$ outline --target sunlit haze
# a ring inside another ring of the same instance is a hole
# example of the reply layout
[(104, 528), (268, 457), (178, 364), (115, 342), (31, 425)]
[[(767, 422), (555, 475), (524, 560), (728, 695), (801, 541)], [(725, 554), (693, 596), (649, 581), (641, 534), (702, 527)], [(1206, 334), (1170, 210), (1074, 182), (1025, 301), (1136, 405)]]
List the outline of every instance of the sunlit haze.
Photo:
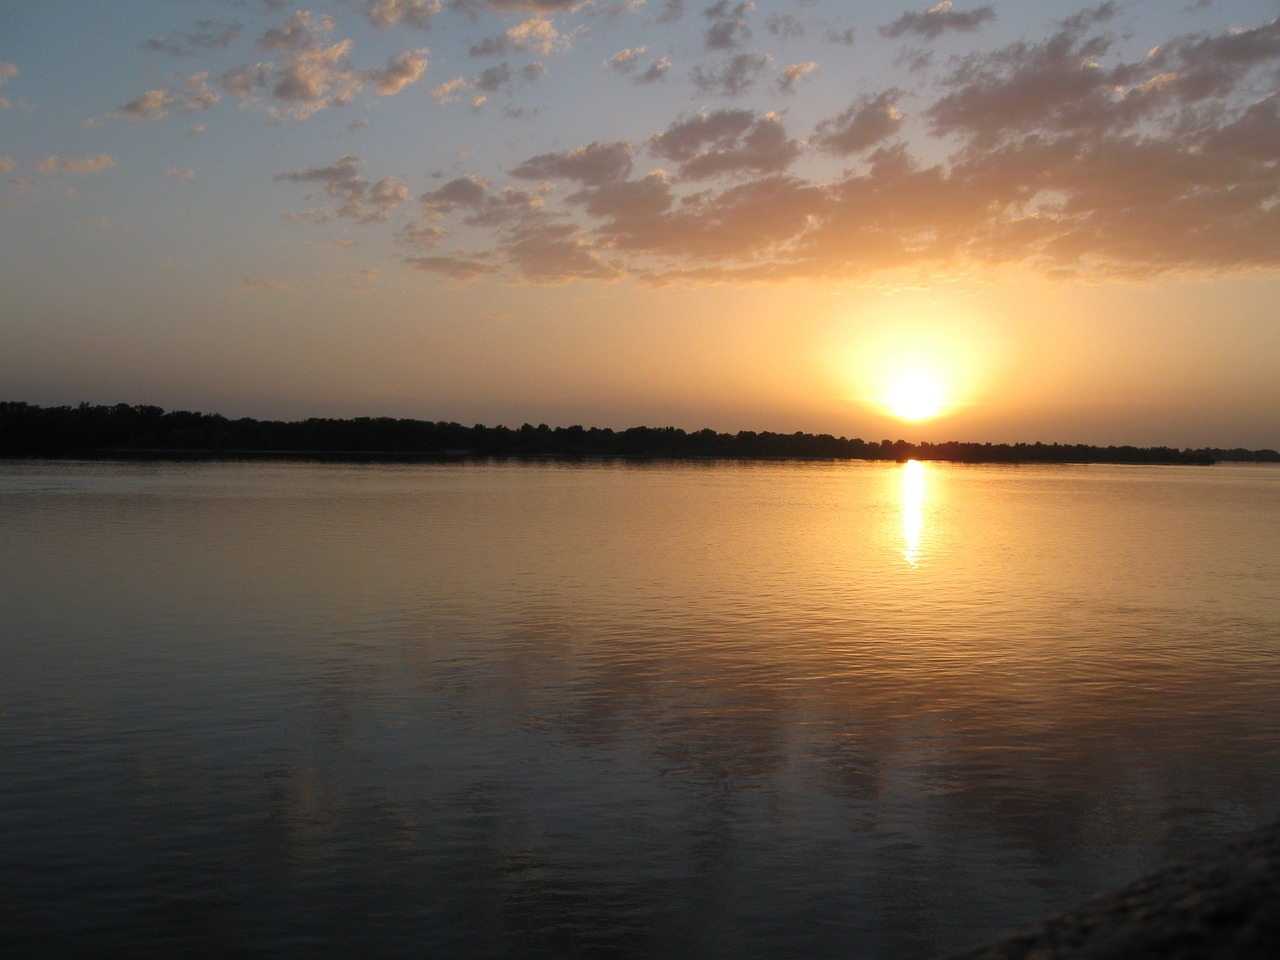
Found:
[(128, 0), (107, 4), (54, 0), (0, 5), (0, 398), (48, 405), (129, 402), (261, 418), (390, 416), (477, 423), (825, 432), (863, 438), (1280, 448), (1280, 315), (1280, 25), (1274, 0), (980, 3), (678, 0), (326, 0), (310, 6), (267, 0)]

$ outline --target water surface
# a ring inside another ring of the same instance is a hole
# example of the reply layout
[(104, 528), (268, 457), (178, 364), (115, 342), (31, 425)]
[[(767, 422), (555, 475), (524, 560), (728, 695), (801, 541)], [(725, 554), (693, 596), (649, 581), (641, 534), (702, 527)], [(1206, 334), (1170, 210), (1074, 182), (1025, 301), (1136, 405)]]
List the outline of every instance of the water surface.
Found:
[(858, 957), (921, 958), (965, 946), (1280, 813), (1280, 470), (1271, 467), (967, 466), (934, 464), (360, 465), (277, 463), (155, 464), (0, 463), (0, 935), (21, 956)]

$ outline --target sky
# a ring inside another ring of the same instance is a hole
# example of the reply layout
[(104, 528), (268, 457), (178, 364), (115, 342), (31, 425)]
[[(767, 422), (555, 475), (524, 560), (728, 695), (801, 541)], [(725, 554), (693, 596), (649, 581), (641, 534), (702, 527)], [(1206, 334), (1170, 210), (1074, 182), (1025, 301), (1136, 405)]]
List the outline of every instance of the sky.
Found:
[[(49, 405), (122, 402), (260, 418), (388, 416), (497, 425), (671, 426), (899, 439), (1280, 448), (1280, 4), (1273, 0), (1152, 0), (899, 3), (814, 0), (319, 0), (307, 7), (267, 0), (0, 0), (0, 398)], [(937, 401), (893, 407), (894, 383), (905, 375)]]

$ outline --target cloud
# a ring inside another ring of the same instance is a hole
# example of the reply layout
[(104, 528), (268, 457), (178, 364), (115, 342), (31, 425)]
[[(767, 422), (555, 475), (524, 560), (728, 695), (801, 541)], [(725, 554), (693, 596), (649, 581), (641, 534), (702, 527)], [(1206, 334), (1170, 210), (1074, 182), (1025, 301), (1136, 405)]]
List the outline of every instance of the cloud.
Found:
[(840, 29), (832, 27), (825, 32), (825, 40), (829, 43), (848, 47), (854, 45), (856, 38), (855, 31), (851, 28)]
[(427, 67), (427, 49), (406, 50), (389, 58), (387, 67), (383, 70), (367, 70), (363, 76), (373, 82), (378, 93), (386, 95), (394, 95), (409, 85), (418, 81), (424, 74)]
[(199, 20), (195, 32), (185, 35), (181, 41), (172, 41), (165, 37), (151, 38), (139, 44), (139, 49), (150, 52), (159, 52), (175, 56), (190, 57), (201, 51), (225, 49), (237, 41), (243, 33), (243, 24), (227, 24), (209, 20)]
[(278, 181), (321, 183), (326, 194), (339, 200), (338, 207), (325, 213), (366, 223), (385, 220), (394, 208), (409, 198), (409, 188), (396, 177), (385, 177), (371, 184), (359, 174), (360, 159), (354, 155), (345, 155), (332, 165), (279, 174), (274, 177)]
[(195, 179), (195, 169), (184, 167), (169, 167), (166, 172), (169, 176), (179, 180), (188, 181)]
[(191, 52), (180, 44), (171, 41), (163, 37), (147, 39), (139, 44), (139, 49), (146, 52), (153, 52), (164, 53), (174, 56), (192, 56)]
[(267, 64), (247, 64), (224, 71), (219, 78), (219, 83), (223, 90), (236, 97), (247, 97), (253, 94), (255, 90), (268, 86), (271, 75), (271, 66)]
[(739, 265), (752, 260), (774, 260), (782, 267), (782, 252), (807, 230), (824, 203), (823, 191), (796, 179), (773, 175), (759, 178), (722, 190), (706, 190), (677, 203), (665, 175), (655, 172), (638, 181), (607, 185), (581, 201), (588, 213), (605, 219), (595, 230), (595, 235), (606, 248), (633, 258), (629, 265), (633, 273), (650, 279), (693, 266), (694, 270), (717, 269), (728, 261)]
[(450, 0), (449, 5), (451, 9), (468, 13), (474, 16), (485, 10), (497, 12), (512, 11), (551, 12), (569, 12), (589, 4), (593, 0)]
[(703, 15), (712, 22), (704, 34), (704, 47), (710, 50), (731, 50), (740, 48), (752, 35), (746, 16), (755, 10), (755, 4), (750, 2), (730, 4), (729, 0), (720, 0), (704, 10)]
[(500, 268), (481, 255), (474, 256), (458, 255), (435, 255), (419, 257), (407, 257), (404, 261), (415, 269), (423, 272), (441, 275), (454, 282), (463, 283), (475, 280), (483, 276), (497, 273)]
[(485, 56), (500, 55), (509, 51), (524, 52), (532, 51), (544, 56), (567, 50), (570, 44), (569, 39), (561, 34), (547, 17), (538, 17), (523, 22), (496, 36), (488, 37), (470, 48), (470, 56)]
[(468, 89), (468, 80), (463, 77), (456, 77), (439, 85), (430, 92), (430, 96), (440, 102), (449, 102), (457, 99)]
[(972, 31), (995, 19), (995, 10), (989, 5), (962, 12), (953, 11), (951, 0), (943, 0), (923, 13), (908, 12), (893, 22), (880, 28), (881, 35), (894, 39), (908, 33), (928, 39), (934, 39), (946, 31)]
[(7, 173), (12, 172), (15, 167), (15, 163), (11, 156), (5, 155), (0, 155), (0, 172)]
[(700, 65), (695, 67), (691, 77), (696, 87), (702, 92), (708, 94), (717, 94), (728, 97), (737, 97), (747, 93), (773, 60), (766, 54), (741, 53), (711, 68), (705, 68)]
[[(1174, 73), (1173, 93), (1184, 101), (1202, 100), (1228, 94), (1240, 84), (1255, 67), (1273, 65), (1280, 60), (1280, 17), (1255, 28), (1234, 30), (1215, 36), (1181, 37), (1157, 49), (1149, 58), (1150, 69)], [(1267, 91), (1275, 91), (1274, 74)]]
[(504, 62), (496, 66), (487, 68), (474, 77), (471, 82), (471, 86), (477, 89), (488, 92), (495, 92), (505, 86), (511, 81), (512, 71), (508, 63)]
[(268, 29), (260, 36), (255, 45), (262, 51), (315, 49), (319, 44), (321, 37), (331, 34), (335, 26), (335, 22), (332, 16), (297, 10), (279, 26)]
[(486, 198), (464, 217), (463, 221), (467, 226), (488, 227), (504, 227), (527, 222), (534, 217), (541, 215), (545, 208), (545, 202), (542, 196), (527, 190), (504, 187), (498, 192), (489, 194)]
[(650, 139), (649, 146), (660, 157), (678, 163), (680, 176), (692, 179), (703, 179), (729, 173), (772, 173), (784, 170), (800, 155), (800, 144), (788, 138), (780, 118), (773, 113), (758, 118), (752, 111), (725, 109), (699, 115), (676, 123)]
[(397, 234), (397, 240), (407, 245), (433, 247), (439, 245), (449, 233), (443, 228), (433, 224), (412, 224), (401, 229)]
[(422, 30), (429, 29), (431, 18), (441, 10), (440, 0), (365, 0), (361, 9), (369, 23), (381, 29), (387, 29), (401, 23)]
[(542, 222), (527, 226), (515, 232), (504, 245), (504, 252), (523, 278), (536, 283), (561, 283), (579, 279), (608, 281), (618, 279), (622, 274), (620, 270), (603, 262), (595, 247), (576, 226), (564, 223)]
[(192, 74), (180, 87), (148, 90), (119, 109), (124, 116), (137, 121), (150, 121), (162, 118), (175, 109), (186, 114), (211, 109), (220, 99), (220, 95), (207, 84), (208, 72)]
[[(1191, 130), (1205, 122), (1195, 112), (1198, 105), (1275, 89), (1266, 72), (1280, 67), (1280, 18), (1249, 30), (1233, 30), (1219, 35), (1181, 37), (1159, 47), (1137, 62), (1101, 63), (1113, 44), (1108, 37), (1088, 34), (1088, 27), (1106, 17), (1106, 6), (1089, 11), (1093, 16), (1070, 18), (1060, 30), (1039, 43), (1018, 42), (987, 54), (967, 56), (944, 81), (949, 92), (925, 111), (935, 133), (966, 136), (981, 144), (1034, 132), (1040, 135), (1081, 131), (1135, 131), (1139, 124), (1172, 125)], [(1252, 79), (1257, 72), (1263, 73), (1255, 85)]]
[(290, 222), (301, 225), (312, 225), (328, 223), (333, 219), (333, 211), (313, 208), (301, 211), (282, 211), (280, 216)]
[(682, 17), (685, 11), (685, 0), (663, 0), (662, 8), (654, 17), (652, 21), (655, 25), (674, 23)]
[(818, 63), (814, 61), (809, 61), (804, 63), (792, 64), (786, 67), (778, 77), (778, 85), (781, 92), (790, 94), (795, 92), (796, 85), (804, 78), (818, 69)]
[(54, 155), (47, 156), (37, 163), (37, 170), (43, 172), (60, 171), (83, 174), (96, 172), (116, 165), (116, 160), (108, 155), (102, 154), (96, 157), (87, 157), (78, 159), (60, 158)]
[(631, 73), (635, 68), (638, 61), (648, 50), (648, 46), (640, 46), (636, 48), (627, 48), (619, 51), (605, 61), (603, 65), (609, 69), (624, 73)]
[(350, 63), (351, 39), (328, 43), (336, 21), (330, 16), (297, 10), (280, 25), (267, 30), (255, 41), (258, 50), (275, 55), (268, 61), (241, 65), (222, 72), (219, 82), (224, 91), (240, 99), (255, 97), (264, 91), (268, 99), (265, 110), (274, 121), (306, 120), (320, 110), (350, 104), (368, 81), (380, 95), (394, 95), (423, 76), (427, 65), (425, 49), (406, 50), (389, 58), (386, 68), (358, 70)]
[(509, 88), (517, 76), (527, 83), (535, 82), (547, 74), (546, 66), (536, 61), (515, 70), (505, 61), (499, 64), (488, 67), (471, 77), (455, 77), (439, 85), (430, 92), (431, 97), (441, 103), (457, 101), (469, 90), (483, 91), (470, 102), (473, 109), (477, 109), (487, 101), (485, 94), (492, 93)]
[[(881, 271), (976, 272), (1012, 264), (1054, 276), (1142, 278), (1167, 273), (1199, 274), (1280, 267), (1280, 99), (1274, 79), (1280, 69), (1280, 20), (1218, 33), (1175, 36), (1140, 57), (1107, 31), (1115, 7), (1102, 3), (1053, 25), (1038, 37), (954, 57), (911, 93), (894, 87), (851, 96), (801, 140), (789, 136), (787, 118), (755, 109), (709, 108), (650, 127), (650, 137), (594, 141), (530, 156), (497, 174), (493, 165), (467, 176), (443, 177), (413, 191), (400, 178), (365, 178), (356, 155), (275, 178), (308, 185), (316, 199), (301, 203), (288, 219), (313, 224), (344, 218), (372, 224), (386, 220), (406, 267), (456, 284), (492, 275), (535, 284), (630, 277), (647, 282), (779, 281), (794, 277), (833, 280), (870, 277)], [(701, 94), (741, 95), (772, 61), (747, 50), (693, 71)], [(543, 69), (499, 60), (476, 75), (445, 82), (431, 94), (438, 99), (491, 95)], [(367, 87), (425, 70), (425, 51), (408, 51), (381, 70), (351, 71)], [(274, 85), (280, 59), (333, 46), (284, 31), (266, 75)], [(615, 47), (603, 66), (640, 80), (649, 49)], [(958, 30), (957, 11), (939, 5), (903, 34), (930, 39), (930, 30)], [(813, 61), (793, 63), (776, 75), (780, 91), (793, 90), (817, 68)], [(554, 12), (571, 6), (472, 4), (470, 10)], [(707, 6), (724, 20), (744, 5)], [(980, 6), (967, 13), (979, 26), (990, 19)], [(271, 88), (249, 74), (246, 82), (262, 95)]]
[(361, 76), (351, 68), (348, 57), (351, 41), (345, 40), (327, 47), (303, 49), (292, 54), (288, 62), (268, 79), (272, 97), (288, 103), (287, 112), (296, 119), (303, 119), (321, 108), (348, 104), (361, 86)]
[(614, 141), (605, 143), (594, 142), (569, 152), (544, 154), (530, 158), (509, 171), (512, 176), (529, 180), (542, 180), (571, 179), (591, 186), (626, 177), (632, 167), (632, 147), (627, 141)]
[[(4, 61), (0, 61), (0, 86), (6, 85), (8, 81), (18, 74), (18, 69), (16, 65), (10, 62)], [(0, 109), (12, 109), (12, 103), (6, 98), (0, 96)]]
[(782, 38), (800, 39), (804, 37), (807, 31), (803, 23), (791, 13), (782, 14), (775, 12), (770, 14), (766, 21), (766, 29), (771, 35)]
[(423, 205), (424, 214), (431, 218), (437, 218), (459, 207), (477, 207), (488, 197), (488, 181), (482, 178), (470, 176), (453, 179), (435, 190), (422, 194), (418, 199)]
[(819, 122), (811, 141), (822, 152), (842, 156), (846, 156), (870, 149), (896, 133), (901, 125), (904, 116), (895, 104), (901, 94), (895, 88), (878, 94), (865, 96), (838, 116)]
[(652, 62), (644, 71), (635, 77), (635, 82), (643, 84), (652, 83), (664, 79), (670, 69), (671, 63), (668, 57), (664, 57)]

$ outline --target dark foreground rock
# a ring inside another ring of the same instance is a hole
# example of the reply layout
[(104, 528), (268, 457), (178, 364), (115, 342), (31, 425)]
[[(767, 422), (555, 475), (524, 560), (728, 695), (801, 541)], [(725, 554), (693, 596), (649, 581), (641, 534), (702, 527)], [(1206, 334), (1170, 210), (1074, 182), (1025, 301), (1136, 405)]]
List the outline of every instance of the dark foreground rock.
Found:
[(954, 955), (950, 960), (1104, 960), (1229, 960), (1272, 960), (1280, 955), (1280, 822), (1251, 832), (1234, 842), (1192, 859), (1176, 862), (1129, 885), (1093, 897), (1077, 907), (1014, 932), (990, 944)]

